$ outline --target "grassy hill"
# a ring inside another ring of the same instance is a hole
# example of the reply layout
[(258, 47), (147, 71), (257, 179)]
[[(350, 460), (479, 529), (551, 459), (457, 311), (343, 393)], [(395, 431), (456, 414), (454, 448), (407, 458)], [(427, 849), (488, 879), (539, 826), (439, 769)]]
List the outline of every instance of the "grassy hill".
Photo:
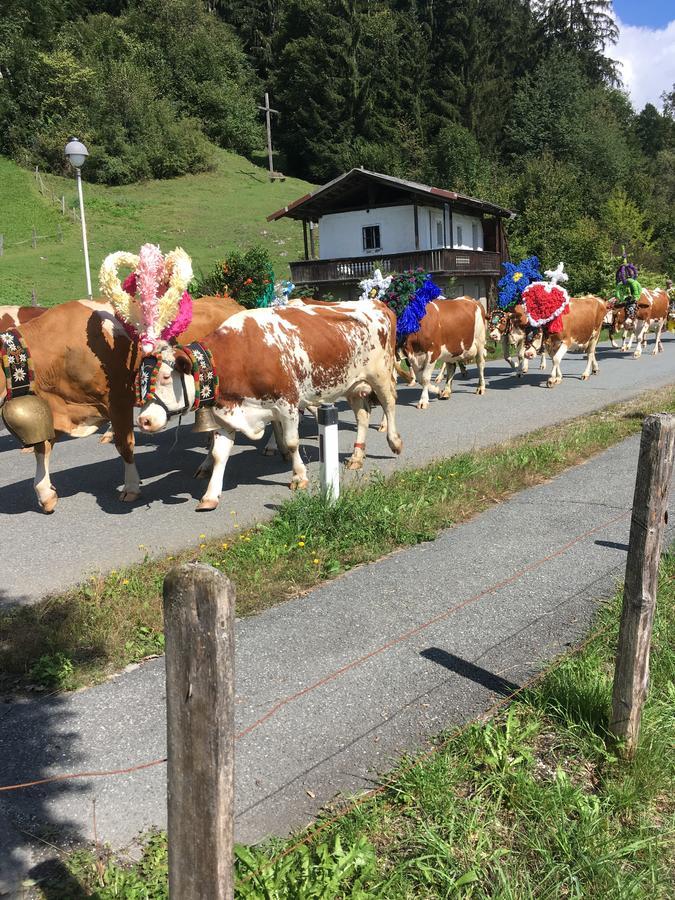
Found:
[[(136, 252), (143, 242), (159, 243), (164, 251), (181, 245), (192, 257), (195, 271), (206, 270), (229, 250), (260, 243), (270, 251), (276, 278), (288, 277), (288, 262), (302, 255), (302, 232), (300, 224), (287, 220), (267, 224), (265, 216), (312, 189), (311, 185), (296, 179), (270, 183), (266, 171), (240, 156), (220, 150), (214, 172), (164, 181), (155, 181), (120, 187), (84, 184), (85, 205), (94, 296), (97, 292), (97, 277), (100, 264), (107, 253), (122, 249)], [(0, 156), (0, 234), (4, 235), (5, 249), (0, 261), (0, 304), (28, 304), (33, 288), (40, 304), (47, 305), (87, 295), (80, 228), (38, 193), (32, 174)], [(56, 195), (65, 195), (67, 205), (77, 207), (75, 180), (45, 175), (45, 179)], [(30, 239), (33, 225), (40, 235), (51, 235), (32, 248)], [(62, 228), (63, 242), (57, 240), (58, 225)]]

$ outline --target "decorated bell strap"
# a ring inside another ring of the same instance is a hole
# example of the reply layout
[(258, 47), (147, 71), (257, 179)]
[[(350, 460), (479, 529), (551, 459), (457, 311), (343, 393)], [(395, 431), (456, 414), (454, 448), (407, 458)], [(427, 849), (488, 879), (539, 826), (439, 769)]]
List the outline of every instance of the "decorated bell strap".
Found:
[(0, 347), (2, 364), (6, 380), (6, 400), (27, 395), (32, 393), (32, 386), (35, 376), (29, 351), (26, 343), (17, 329), (10, 329), (4, 332), (0, 332)]
[(137, 407), (142, 407), (148, 402), (154, 400), (158, 373), (162, 363), (162, 353), (158, 351), (157, 352), (144, 355), (141, 360), (139, 370), (136, 377), (135, 384), (135, 402)]
[(195, 385), (195, 397), (192, 409), (196, 410), (205, 406), (213, 406), (216, 398), (218, 385), (218, 376), (214, 373), (212, 353), (202, 342), (193, 342), (187, 345), (178, 345), (192, 362), (192, 373)]

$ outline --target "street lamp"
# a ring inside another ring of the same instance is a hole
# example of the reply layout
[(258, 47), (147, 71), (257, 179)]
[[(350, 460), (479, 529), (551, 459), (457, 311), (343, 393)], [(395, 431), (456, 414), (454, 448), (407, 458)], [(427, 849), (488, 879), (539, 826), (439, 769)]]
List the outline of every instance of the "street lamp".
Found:
[(65, 148), (65, 155), (75, 170), (78, 190), (84, 254), (87, 286), (88, 298), (92, 299), (91, 277), (90, 272), (85, 218), (81, 177), (80, 169), (89, 154), (85, 145), (73, 136)]

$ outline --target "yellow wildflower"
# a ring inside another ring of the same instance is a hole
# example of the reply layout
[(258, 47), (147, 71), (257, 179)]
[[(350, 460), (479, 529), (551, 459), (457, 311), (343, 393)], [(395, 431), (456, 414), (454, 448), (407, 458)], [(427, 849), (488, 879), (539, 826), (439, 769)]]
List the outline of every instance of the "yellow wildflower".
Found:
[(297, 546), (301, 548), (305, 546), (305, 542), (301, 540), (300, 542), (299, 540)]

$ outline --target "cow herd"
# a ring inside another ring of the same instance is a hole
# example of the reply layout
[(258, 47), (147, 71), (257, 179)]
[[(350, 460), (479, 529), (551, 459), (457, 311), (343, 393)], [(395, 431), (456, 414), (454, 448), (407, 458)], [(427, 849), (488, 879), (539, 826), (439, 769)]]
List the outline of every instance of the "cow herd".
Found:
[[(656, 326), (655, 354), (662, 350), (661, 332), (668, 318), (668, 298), (664, 291), (643, 291), (628, 319), (625, 310), (592, 296), (572, 298), (560, 332), (547, 335), (530, 330), (522, 307), (497, 312), (488, 319), (482, 305), (469, 297), (431, 301), (418, 331), (397, 344), (395, 315), (379, 300), (329, 304), (305, 300), (274, 309), (245, 310), (230, 298), (206, 297), (195, 300), (192, 322), (176, 344), (161, 342), (152, 353), (156, 362), (152, 391), (143, 398), (137, 422), (141, 432), (161, 431), (172, 417), (197, 405), (193, 355), (185, 347), (196, 340), (210, 351), (213, 383), (218, 385), (208, 464), (199, 468), (209, 483), (197, 509), (210, 510), (218, 506), (227, 461), (237, 432), (255, 441), (270, 423), (278, 449), (292, 464), (291, 488), (307, 488), (307, 471), (299, 451), (299, 419), (304, 409), (345, 397), (355, 415), (357, 432), (349, 468), (362, 467), (372, 405), (382, 405), (389, 448), (398, 455), (403, 445), (396, 428), (396, 373), (420, 384), (419, 410), (428, 408), (430, 392), (444, 399), (450, 396), (455, 368), (474, 361), (478, 367), (478, 395), (486, 392), (484, 369), (487, 337), (502, 343), (505, 358), (522, 375), (533, 356), (549, 354), (554, 365), (548, 383), (551, 388), (562, 380), (561, 361), (568, 350), (583, 350), (589, 358), (582, 380), (597, 372), (596, 347), (603, 323), (608, 323), (613, 346), (616, 332), (623, 331), (623, 350), (636, 341), (635, 357), (640, 356), (650, 326)], [(0, 333), (17, 326), (32, 361), (33, 391), (50, 406), (56, 437), (84, 437), (109, 422), (113, 439), (124, 464), (124, 485), (118, 497), (124, 502), (136, 502), (142, 490), (134, 458), (134, 408), (142, 353), (107, 303), (74, 300), (49, 309), (2, 307)], [(58, 498), (48, 470), (54, 439), (35, 443), (36, 472), (34, 486), (40, 508), (48, 514), (54, 511)], [(0, 407), (5, 403), (7, 388), (5, 369), (0, 368)], [(511, 359), (511, 347), (516, 349), (517, 363)]]

